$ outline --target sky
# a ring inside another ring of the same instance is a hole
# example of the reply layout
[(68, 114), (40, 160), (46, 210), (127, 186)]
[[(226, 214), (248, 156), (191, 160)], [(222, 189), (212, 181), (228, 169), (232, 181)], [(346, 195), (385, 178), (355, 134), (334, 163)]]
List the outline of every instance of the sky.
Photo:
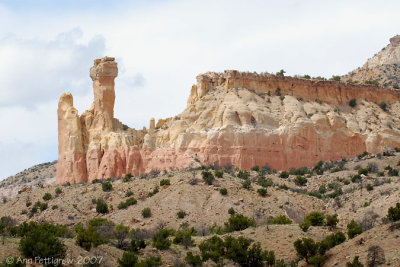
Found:
[(274, 73), (284, 68), (288, 75), (304, 74), (329, 77), (333, 75), (342, 75), (360, 66), (389, 43), (389, 38), (400, 33), (400, 0), (375, 1), (367, 0), (284, 0), (280, 1), (264, 0), (143, 0), (135, 1), (77, 0), (0, 0), (0, 180), (16, 173), (35, 164), (56, 160), (58, 156), (57, 125), (57, 105), (59, 96), (66, 91), (74, 95), (74, 104), (80, 114), (90, 107), (93, 97), (92, 86), (89, 71), (94, 59), (109, 56), (116, 57), (120, 72), (116, 80), (115, 117), (130, 127), (141, 128), (148, 125), (151, 117), (158, 119), (174, 116), (184, 110), (191, 86), (195, 83), (197, 74), (209, 71), (223, 71), (229, 69)]

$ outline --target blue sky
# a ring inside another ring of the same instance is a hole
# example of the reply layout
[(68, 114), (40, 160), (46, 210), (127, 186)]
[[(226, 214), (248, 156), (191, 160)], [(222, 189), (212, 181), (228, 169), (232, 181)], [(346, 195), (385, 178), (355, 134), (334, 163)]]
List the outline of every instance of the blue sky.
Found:
[(56, 109), (59, 96), (66, 91), (73, 92), (75, 105), (80, 113), (89, 108), (93, 97), (89, 69), (94, 59), (107, 55), (116, 57), (119, 65), (119, 76), (116, 80), (116, 117), (131, 127), (140, 128), (148, 125), (149, 117), (162, 118), (173, 116), (185, 108), (190, 89), (197, 74), (208, 71), (222, 71), (226, 69), (236, 69), (244, 71), (273, 72), (285, 69), (289, 75), (302, 74), (328, 76), (344, 74), (361, 65), (370, 57), (387, 45), (390, 37), (400, 33), (399, 1), (373, 1), (363, 0), (345, 1), (289, 0), (285, 1), (195, 0), (146, 1), (58, 0), (0, 0), (0, 152), (0, 180), (35, 164), (57, 159), (58, 154)]

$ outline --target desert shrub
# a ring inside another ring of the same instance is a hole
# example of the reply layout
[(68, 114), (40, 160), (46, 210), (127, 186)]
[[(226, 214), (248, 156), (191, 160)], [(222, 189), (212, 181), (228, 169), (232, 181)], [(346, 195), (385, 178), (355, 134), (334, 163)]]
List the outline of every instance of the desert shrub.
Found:
[(152, 238), (152, 246), (160, 250), (164, 250), (169, 248), (171, 244), (171, 242), (168, 238), (173, 232), (172, 230), (166, 229), (162, 229), (152, 235), (154, 236)]
[(160, 182), (160, 186), (169, 185), (170, 185), (170, 179), (162, 179)]
[(60, 259), (64, 259), (66, 255), (66, 249), (65, 245), (61, 242), (53, 232), (48, 230), (48, 224), (37, 224), (33, 227), (29, 227), (29, 230), (26, 231), (20, 241), (19, 250), (24, 258), (38, 258), (42, 259), (47, 258)]
[(382, 171), (378, 172), (377, 173), (377, 177), (381, 177), (385, 176), (384, 172)]
[(28, 207), (32, 205), (32, 202), (31, 201), (27, 201), (26, 203), (26, 207)]
[(368, 175), (369, 172), (368, 169), (364, 168), (360, 168), (358, 171), (358, 174), (360, 175), (364, 174), (362, 175)]
[(379, 168), (376, 162), (369, 162), (367, 165), (367, 170), (368, 168), (369, 172), (373, 173), (377, 173), (379, 170)]
[(102, 183), (102, 189), (104, 192), (108, 192), (112, 190), (112, 185), (110, 181), (106, 181)]
[(282, 171), (279, 176), (281, 178), (288, 178), (289, 177), (289, 173), (285, 171)]
[(356, 98), (355, 100), (354, 98), (349, 101), (349, 106), (354, 107), (355, 107), (357, 103), (356, 102)]
[(127, 173), (123, 179), (123, 182), (128, 182), (132, 179), (133, 175), (129, 173), (128, 174)]
[(222, 178), (224, 173), (222, 170), (215, 170), (214, 175), (216, 176), (214, 177)]
[(145, 208), (142, 210), (142, 214), (143, 218), (147, 218), (151, 217), (151, 209), (149, 208)]
[(186, 215), (187, 214), (183, 211), (181, 210), (177, 212), (177, 215), (178, 219), (183, 219)]
[(99, 183), (100, 183), (102, 182), (98, 179), (94, 179), (93, 181), (92, 179), (92, 184)]
[(133, 205), (137, 204), (137, 200), (135, 198), (131, 197), (132, 198), (128, 198), (126, 201), (119, 203), (118, 208), (119, 209), (125, 209), (132, 205)]
[(314, 266), (323, 266), (325, 262), (325, 256), (321, 255), (315, 255), (317, 256), (313, 256), (309, 258), (309, 263)]
[(213, 183), (214, 179), (214, 174), (213, 176), (212, 172), (208, 171), (203, 171), (202, 174), (203, 180), (209, 185), (211, 185)]
[(367, 184), (366, 188), (368, 191), (372, 191), (374, 188), (372, 184)]
[(185, 259), (186, 263), (192, 266), (200, 266), (202, 265), (202, 261), (200, 255), (192, 255), (194, 254), (190, 251), (188, 252), (187, 253)]
[(148, 195), (150, 197), (151, 197), (158, 193), (159, 191), (159, 189), (157, 185), (153, 190), (154, 191), (149, 192)]
[(263, 187), (269, 187), (273, 185), (272, 179), (268, 178), (269, 179), (266, 179), (262, 177), (260, 177), (260, 179), (259, 177), (257, 181), (258, 185), (259, 185)]
[(326, 225), (331, 228), (335, 228), (338, 222), (339, 222), (338, 215), (338, 214), (329, 215), (329, 213), (326, 217)]
[(133, 195), (133, 192), (132, 191), (128, 191), (127, 193), (126, 191), (125, 197), (129, 197)]
[(228, 192), (226, 188), (221, 188), (219, 191), (221, 195), (227, 195)]
[(134, 236), (131, 240), (130, 248), (129, 248), (131, 251), (136, 252), (140, 250), (140, 249), (144, 249), (146, 246), (146, 245), (145, 241), (141, 239), (136, 239)]
[(58, 195), (62, 193), (63, 192), (61, 188), (57, 187), (55, 191), (55, 194)]
[(310, 173), (310, 172), (307, 167), (300, 167), (302, 168), (295, 169), (291, 169), (289, 173), (292, 175), (297, 175), (302, 176), (307, 174)]
[(308, 221), (303, 221), (303, 222), (299, 224), (300, 229), (304, 232), (307, 232), (309, 228), (311, 225)]
[(297, 176), (294, 180), (295, 184), (299, 186), (304, 186), (307, 182), (307, 178), (306, 178), (302, 176)]
[(43, 200), (47, 201), (51, 199), (52, 197), (53, 196), (49, 193), (45, 193), (42, 198), (43, 198)]
[(387, 218), (391, 221), (393, 222), (398, 221), (400, 220), (400, 203), (395, 203), (397, 204), (393, 207), (391, 207), (388, 209), (388, 213)]
[(387, 104), (386, 103), (382, 101), (382, 102), (379, 103), (380, 108), (384, 111), (388, 110), (387, 109)]
[(367, 260), (366, 264), (368, 265), (366, 266), (380, 266), (384, 264), (385, 262), (385, 257), (384, 250), (380, 247), (375, 245), (368, 248)]
[(136, 266), (138, 259), (137, 255), (133, 252), (124, 252), (121, 259), (118, 259), (118, 266), (121, 267), (129, 267)]
[(253, 166), (251, 169), (252, 171), (256, 171), (256, 172), (260, 171), (260, 167), (257, 165)]
[(324, 249), (328, 250), (346, 241), (346, 236), (341, 232), (337, 232), (327, 236), (321, 243), (322, 243), (321, 246), (324, 246)]
[(257, 190), (258, 194), (263, 197), (265, 197), (267, 194), (267, 190), (265, 188), (261, 188)]
[(214, 236), (206, 240), (199, 244), (199, 247), (203, 261), (206, 261), (210, 259), (214, 261), (215, 262), (219, 262), (220, 258), (224, 255), (225, 250), (224, 245), (224, 241), (219, 237), (215, 235)]
[(323, 226), (324, 224), (325, 216), (321, 213), (317, 211), (315, 211), (310, 213), (305, 217), (304, 221), (305, 221), (309, 222), (311, 226)]
[(388, 175), (391, 176), (399, 176), (399, 174), (398, 170), (394, 169), (390, 169), (388, 172)]
[(245, 229), (249, 227), (254, 225), (255, 222), (254, 219), (249, 218), (241, 214), (233, 214), (235, 215), (231, 215), (228, 221), (228, 222), (225, 223), (225, 227), (224, 227), (226, 232), (240, 231)]
[(235, 211), (232, 207), (228, 209), (228, 213), (231, 215), (234, 215), (235, 213)]
[(248, 179), (249, 177), (249, 172), (245, 171), (242, 171), (242, 170), (238, 172), (237, 177), (241, 179)]
[(318, 254), (319, 248), (319, 244), (314, 241), (313, 239), (309, 238), (301, 238), (303, 239), (298, 239), (294, 242), (294, 246), (298, 256), (303, 259), (308, 263), (310, 258), (315, 256)]
[(269, 223), (272, 224), (277, 224), (282, 225), (287, 224), (291, 224), (292, 222), (287, 216), (283, 215), (281, 215), (274, 217), (270, 217), (269, 219)]
[(122, 249), (126, 248), (125, 240), (127, 239), (129, 232), (129, 227), (119, 224), (120, 225), (116, 225), (115, 227), (112, 231), (112, 236), (115, 238), (116, 242), (116, 247), (120, 249)]
[(246, 264), (248, 256), (248, 251), (247, 251), (250, 245), (250, 240), (243, 237), (241, 237), (235, 238), (230, 236), (226, 236), (224, 240), (225, 252), (224, 258), (229, 259), (240, 264), (242, 266)]
[(352, 176), (351, 181), (354, 183), (358, 183), (362, 181), (362, 179), (360, 175), (359, 174), (355, 174), (357, 175)]
[(246, 189), (250, 189), (251, 187), (251, 181), (247, 179), (248, 180), (243, 181), (242, 186), (242, 187)]
[(325, 194), (327, 190), (326, 191), (326, 187), (324, 184), (320, 186), (318, 192), (321, 194)]
[(173, 243), (175, 244), (179, 244), (183, 245), (186, 249), (191, 246), (193, 246), (195, 245), (193, 239), (192, 241), (192, 236), (197, 234), (196, 229), (195, 231), (193, 227), (192, 228), (178, 231), (175, 234), (175, 238), (173, 239)]
[(364, 266), (359, 260), (359, 256), (356, 256), (354, 257), (352, 262), (348, 262), (346, 263), (346, 267), (364, 267)]
[(58, 209), (58, 205), (53, 205), (52, 208), (52, 210)]
[(96, 203), (96, 211), (99, 213), (105, 214), (108, 213), (108, 206), (107, 204), (103, 199), (99, 198)]
[(355, 223), (354, 218), (347, 226), (347, 232), (349, 239), (351, 239), (358, 235), (362, 233), (362, 226), (360, 226), (356, 221)]

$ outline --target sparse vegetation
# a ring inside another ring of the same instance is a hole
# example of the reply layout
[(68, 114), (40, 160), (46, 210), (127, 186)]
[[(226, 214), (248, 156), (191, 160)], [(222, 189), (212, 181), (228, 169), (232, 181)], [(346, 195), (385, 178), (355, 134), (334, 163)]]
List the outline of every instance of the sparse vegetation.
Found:
[(170, 184), (170, 179), (162, 179), (160, 182), (160, 186), (165, 186), (165, 185), (169, 186)]
[(147, 218), (151, 217), (151, 209), (149, 208), (145, 208), (142, 210), (142, 214), (143, 218)]
[(104, 192), (108, 192), (112, 190), (112, 185), (110, 181), (106, 181), (102, 183), (102, 189)]
[(214, 179), (214, 174), (213, 176), (212, 172), (208, 171), (203, 171), (202, 174), (203, 180), (209, 185), (211, 185), (213, 183)]

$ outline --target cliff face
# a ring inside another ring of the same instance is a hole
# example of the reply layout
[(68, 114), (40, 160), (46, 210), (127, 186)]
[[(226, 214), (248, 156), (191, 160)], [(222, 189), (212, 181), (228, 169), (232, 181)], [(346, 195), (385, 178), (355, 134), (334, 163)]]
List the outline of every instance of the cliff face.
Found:
[[(351, 157), (366, 151), (374, 153), (380, 152), (388, 148), (400, 146), (400, 94), (396, 90), (366, 85), (347, 84), (331, 81), (317, 81), (233, 71), (222, 73), (208, 73), (197, 76), (197, 84), (192, 86), (186, 110), (174, 118), (163, 119), (156, 122), (151, 118), (149, 129), (138, 130), (126, 128), (112, 116), (115, 96), (114, 79), (117, 75), (117, 65), (113, 58), (104, 58), (96, 61), (90, 72), (92, 78), (95, 98), (92, 107), (79, 116), (73, 105), (72, 95), (68, 94), (61, 95), (58, 109), (59, 131), (59, 158), (57, 170), (57, 183), (89, 182), (95, 179), (103, 179), (123, 176), (128, 173), (136, 175), (156, 170), (182, 168), (204, 164), (233, 165), (242, 169), (248, 169), (255, 165), (262, 166), (266, 165), (278, 169), (287, 169), (313, 165), (320, 160), (336, 160), (346, 157)], [(353, 108), (348, 106), (349, 99), (357, 98), (357, 106)], [(389, 104), (387, 111), (382, 110), (377, 104), (383, 101)]]

